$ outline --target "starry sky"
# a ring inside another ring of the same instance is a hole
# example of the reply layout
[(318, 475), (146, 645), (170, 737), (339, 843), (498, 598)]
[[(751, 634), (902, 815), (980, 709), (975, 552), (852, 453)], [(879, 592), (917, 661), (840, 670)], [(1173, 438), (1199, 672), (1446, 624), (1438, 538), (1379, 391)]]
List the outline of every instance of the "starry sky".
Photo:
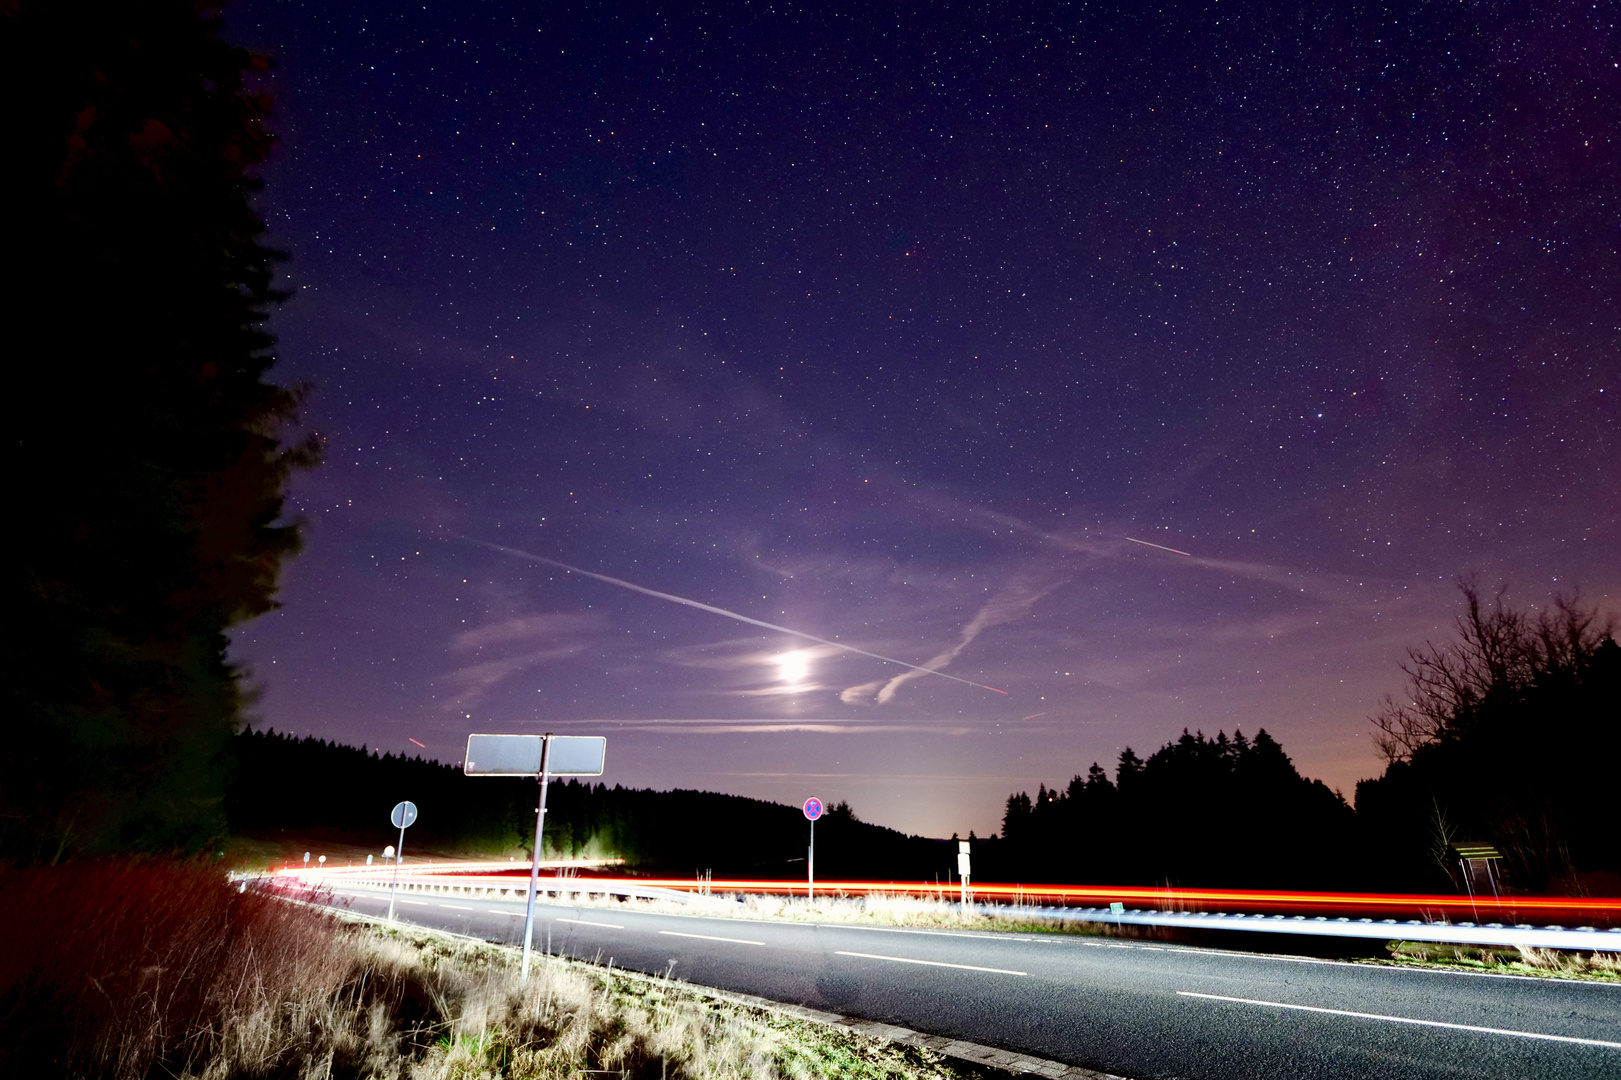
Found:
[(307, 550), (285, 570), (280, 610), (237, 631), (232, 654), (253, 673), (259, 725), (458, 761), (469, 730), (606, 734), (609, 783), (727, 791), (785, 802), (847, 799), (862, 818), (924, 835), (996, 831), (1006, 796), (1197, 730), (1269, 729), (1305, 773), (1346, 791), (1382, 769), (1366, 719), (1400, 683), (1404, 648), (1448, 635), (1462, 573), (1538, 606), (1563, 589), (1621, 610), (1621, 40), (1612, 6), (1562, 3), (769, 4), (246, 2), (227, 10), (227, 36), (272, 57), (278, 147), (259, 199), (291, 298), (275, 315), (280, 379), (313, 385), (303, 422), (326, 437), (326, 464), (296, 481), (292, 507), (308, 521)]

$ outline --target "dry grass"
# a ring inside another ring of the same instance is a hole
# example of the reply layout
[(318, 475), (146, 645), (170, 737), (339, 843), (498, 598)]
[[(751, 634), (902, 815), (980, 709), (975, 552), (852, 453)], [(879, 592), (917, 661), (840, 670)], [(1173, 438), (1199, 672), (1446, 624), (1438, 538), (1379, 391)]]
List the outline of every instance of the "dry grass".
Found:
[(1032, 933), (1063, 933), (1115, 937), (1119, 931), (1111, 924), (1077, 919), (1030, 918), (1013, 909), (992, 905), (976, 905), (965, 912), (957, 903), (932, 898), (882, 895), (816, 897), (814, 901), (803, 898), (749, 894), (736, 899), (728, 897), (696, 897), (687, 905), (674, 900), (625, 899), (597, 894), (579, 894), (562, 902), (571, 905), (641, 910), (658, 913), (707, 915), (750, 920), (825, 922), (903, 927)]
[(210, 869), (148, 861), (119, 861), (0, 873), (0, 919), (16, 947), (0, 952), (0, 1074), (146, 1080), (162, 1076), (212, 1080), (345, 1077), (408, 1080), (575, 1077), (594, 1072), (641, 1078), (849, 1077), (891, 1080), (947, 1080), (957, 1076), (935, 1055), (714, 998), (672, 980), (649, 979), (553, 958), (542, 960), (528, 983), (518, 981), (512, 951), (424, 932), (405, 933), (346, 925), (327, 913), (229, 887)]
[(1569, 978), (1621, 983), (1621, 955), (1603, 952), (1588, 953), (1525, 947), (1507, 948), (1455, 945), (1438, 943), (1393, 941), (1388, 946), (1392, 963), (1471, 970), (1489, 973)]

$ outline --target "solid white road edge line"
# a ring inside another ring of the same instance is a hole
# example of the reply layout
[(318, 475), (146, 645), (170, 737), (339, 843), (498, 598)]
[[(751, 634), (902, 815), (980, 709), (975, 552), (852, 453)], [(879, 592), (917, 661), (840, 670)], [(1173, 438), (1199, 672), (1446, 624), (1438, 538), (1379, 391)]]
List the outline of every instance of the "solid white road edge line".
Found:
[(1027, 976), (1029, 972), (952, 963), (839, 950), (834, 954), (845, 956), (930, 966), (1021, 976)]
[(552, 921), (567, 923), (617, 929), (623, 929), (624, 925), (586, 920), (562, 918), (556, 918)]
[(674, 931), (660, 930), (660, 935), (726, 942), (763, 946), (766, 942), (745, 939), (688, 933)]
[(1601, 1040), (1427, 1020), (1249, 999), (1177, 990), (1177, 995), (1197, 998), (1289, 1010), (1300, 1011), (1412, 1025), (1565, 1043), (1621, 1050), (1621, 1043)]

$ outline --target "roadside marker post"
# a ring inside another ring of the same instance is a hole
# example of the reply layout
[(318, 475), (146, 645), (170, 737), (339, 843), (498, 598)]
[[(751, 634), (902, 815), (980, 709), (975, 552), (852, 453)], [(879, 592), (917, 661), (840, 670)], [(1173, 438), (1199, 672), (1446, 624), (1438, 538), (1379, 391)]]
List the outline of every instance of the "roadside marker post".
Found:
[(810, 823), (807, 865), (808, 901), (814, 901), (814, 822), (823, 814), (824, 808), (820, 798), (812, 797), (805, 802), (803, 809), (804, 814)]
[(962, 911), (966, 914), (969, 897), (969, 884), (971, 871), (970, 850), (970, 841), (958, 840), (957, 867), (961, 885), (960, 904)]
[(391, 823), (400, 830), (399, 846), (395, 853), (393, 877), (391, 887), (388, 920), (393, 922), (400, 864), (403, 858), (403, 844), (405, 831), (417, 818), (418, 812), (414, 803), (410, 801), (402, 801), (392, 809), (390, 817)]
[(521, 980), (526, 981), (531, 963), (534, 917), (549, 779), (553, 776), (597, 776), (603, 773), (605, 758), (605, 736), (559, 736), (548, 733), (539, 735), (469, 734), (463, 772), (469, 776), (536, 776), (540, 784), (530, 881), (527, 898), (521, 973)]

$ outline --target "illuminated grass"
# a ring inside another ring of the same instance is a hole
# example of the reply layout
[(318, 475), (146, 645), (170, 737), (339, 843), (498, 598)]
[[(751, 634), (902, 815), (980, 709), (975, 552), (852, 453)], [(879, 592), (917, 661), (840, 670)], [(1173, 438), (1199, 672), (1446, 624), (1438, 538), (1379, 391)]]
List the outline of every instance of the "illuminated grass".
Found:
[(1609, 982), (1621, 982), (1621, 955), (1601, 952), (1587, 953), (1522, 947), (1504, 948), (1421, 942), (1392, 941), (1387, 945), (1391, 959), (1379, 963), (1459, 970), (1469, 970), (1483, 973), (1576, 979)]
[(1090, 936), (1152, 936), (1157, 928), (1117, 927), (1104, 923), (1079, 919), (1027, 918), (1014, 909), (980, 905), (965, 913), (957, 903), (927, 898), (887, 895), (806, 898), (748, 894), (741, 897), (696, 896), (687, 904), (672, 900), (629, 898), (580, 893), (567, 900), (549, 902), (572, 906), (638, 910), (666, 914), (695, 914), (751, 920), (838, 923), (938, 929), (1074, 934)]
[(209, 1080), (294, 1076), (378, 1080), (536, 1080), (605, 1071), (627, 1078), (854, 1078), (858, 1080), (957, 1080), (975, 1074), (952, 1069), (938, 1054), (711, 995), (682, 983), (556, 958), (541, 958), (527, 983), (519, 982), (513, 950), (424, 930), (379, 928), (232, 886), (208, 868), (145, 860), (121, 860), (22, 870), (0, 868), (0, 917), (11, 935), (0, 957), (0, 1008), (8, 1036), (0, 1042), (0, 1075), (144, 1080), (156, 1076)]

